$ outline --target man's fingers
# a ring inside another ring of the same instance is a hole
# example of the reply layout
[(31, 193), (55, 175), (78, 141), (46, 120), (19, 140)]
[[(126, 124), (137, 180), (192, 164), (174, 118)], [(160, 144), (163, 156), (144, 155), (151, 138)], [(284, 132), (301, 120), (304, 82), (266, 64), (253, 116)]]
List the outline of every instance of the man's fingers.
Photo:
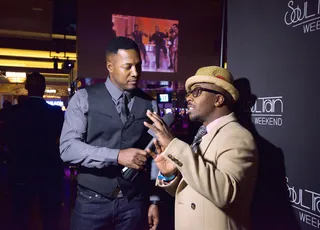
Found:
[(134, 164), (138, 166), (140, 170), (141, 169), (144, 168), (145, 163), (138, 160), (136, 160), (135, 159)]
[(144, 163), (138, 159), (136, 157), (134, 160), (133, 158), (133, 163), (139, 166), (145, 165), (144, 164)]
[(144, 122), (144, 125), (148, 128), (152, 130), (152, 131), (156, 133), (158, 130), (158, 128), (156, 126), (152, 125), (147, 122)]
[(152, 156), (153, 160), (154, 159), (158, 156), (156, 155), (159, 154), (163, 152), (163, 148), (162, 148), (159, 143), (155, 138), (154, 142), (155, 148), (155, 152), (154, 152), (149, 149), (146, 150), (148, 154)]
[(135, 169), (139, 170), (141, 167), (142, 169), (142, 167), (138, 165), (134, 162), (132, 162), (130, 167), (134, 169)]
[(157, 114), (153, 113), (148, 110), (147, 113), (147, 115), (153, 122), (154, 123), (153, 126), (158, 127), (156, 128), (161, 129), (162, 126), (164, 125), (162, 119), (160, 117), (159, 118)]
[(151, 117), (157, 121), (155, 122), (158, 122), (161, 126), (165, 125), (165, 123), (159, 115), (155, 113), (150, 112), (152, 111), (147, 111), (147, 116), (149, 113), (150, 117)]
[(162, 153), (165, 149), (164, 147), (161, 147), (161, 148)]
[(156, 154), (149, 149), (146, 150), (149, 155), (151, 155), (152, 158), (156, 158)]
[(156, 113), (154, 112), (149, 111), (151, 110), (147, 110), (147, 116), (148, 114), (155, 119), (160, 122), (162, 122), (162, 120), (160, 116)]
[(151, 228), (153, 225), (153, 220), (152, 215), (148, 215), (148, 219), (149, 227)]
[(142, 162), (146, 162), (147, 160), (146, 156), (140, 155), (139, 156), (138, 154), (137, 159)]
[(158, 154), (162, 153), (162, 151), (161, 146), (160, 146), (158, 141), (156, 139), (154, 142), (155, 148)]
[(139, 155), (146, 156), (147, 156), (147, 152), (144, 150), (142, 150), (138, 149), (137, 151), (138, 153), (138, 157)]
[(159, 223), (159, 219), (158, 218), (154, 218), (153, 221), (153, 228), (151, 229), (157, 229), (157, 227)]

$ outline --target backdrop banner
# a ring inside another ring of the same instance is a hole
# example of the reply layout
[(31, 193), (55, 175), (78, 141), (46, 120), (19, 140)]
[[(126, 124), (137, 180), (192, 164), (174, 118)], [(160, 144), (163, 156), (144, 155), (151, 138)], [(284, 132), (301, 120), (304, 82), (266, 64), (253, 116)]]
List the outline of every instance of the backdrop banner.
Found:
[(236, 109), (239, 121), (253, 133), (256, 139), (260, 155), (260, 165), (256, 191), (253, 203), (253, 217), (254, 229), (265, 230), (320, 229), (320, 168), (319, 133), (319, 123), (320, 111), (319, 107), (320, 63), (320, 0), (272, 0), (266, 1), (246, 0), (242, 1), (230, 0), (228, 4), (228, 27), (227, 56), (228, 68), (234, 75), (236, 84), (240, 91), (240, 100)]

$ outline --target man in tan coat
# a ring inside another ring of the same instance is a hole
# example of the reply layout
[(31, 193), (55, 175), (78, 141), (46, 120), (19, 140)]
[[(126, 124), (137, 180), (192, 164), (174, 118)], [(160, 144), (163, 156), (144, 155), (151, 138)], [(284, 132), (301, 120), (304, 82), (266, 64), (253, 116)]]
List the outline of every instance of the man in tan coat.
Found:
[(246, 230), (251, 229), (250, 208), (257, 172), (258, 158), (256, 146), (252, 135), (238, 123), (232, 110), (232, 105), (237, 101), (239, 94), (233, 85), (233, 78), (230, 72), (220, 67), (211, 66), (200, 68), (195, 75), (187, 79), (185, 86), (187, 91), (186, 99), (188, 103), (188, 113), (191, 121), (198, 121), (202, 123), (191, 146), (173, 136), (166, 125), (159, 116), (148, 111), (147, 116), (153, 121), (155, 125), (144, 124), (154, 131), (157, 139), (155, 143), (158, 155), (148, 151), (153, 156), (160, 171), (157, 181), (157, 185), (165, 189), (176, 198), (175, 205), (175, 229), (180, 230)]

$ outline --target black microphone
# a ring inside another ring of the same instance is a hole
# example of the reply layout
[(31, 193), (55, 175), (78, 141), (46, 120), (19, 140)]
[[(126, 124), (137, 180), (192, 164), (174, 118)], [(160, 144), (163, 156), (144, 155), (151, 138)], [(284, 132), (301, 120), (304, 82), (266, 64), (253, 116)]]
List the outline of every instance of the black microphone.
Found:
[[(136, 177), (140, 171), (136, 169), (125, 167), (122, 170), (122, 174), (123, 178), (127, 180), (132, 182)], [(145, 148), (144, 150), (150, 149), (151, 151), (155, 151), (155, 149), (154, 140), (156, 139), (155, 136), (154, 132), (150, 129), (149, 128), (148, 133), (153, 137), (152, 139)], [(162, 119), (166, 125), (170, 127), (172, 124), (174, 120), (174, 115), (172, 114), (166, 114)], [(149, 157), (149, 155), (146, 156)]]

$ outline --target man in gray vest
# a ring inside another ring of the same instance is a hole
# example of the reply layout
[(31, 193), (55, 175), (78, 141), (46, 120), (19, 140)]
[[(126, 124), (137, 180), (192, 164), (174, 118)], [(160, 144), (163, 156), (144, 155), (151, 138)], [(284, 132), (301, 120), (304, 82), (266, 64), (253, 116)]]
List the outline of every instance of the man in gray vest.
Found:
[[(65, 120), (60, 141), (61, 158), (66, 162), (80, 165), (78, 177), (78, 194), (74, 210), (71, 219), (71, 230), (104, 229), (127, 230), (156, 229), (159, 221), (158, 214), (158, 206), (153, 202), (149, 207), (149, 199), (152, 187), (150, 183), (150, 161), (146, 157), (144, 149), (151, 138), (142, 122), (148, 121), (146, 110), (157, 111), (156, 101), (137, 87), (141, 72), (141, 60), (138, 46), (133, 40), (123, 37), (117, 37), (109, 44), (106, 54), (106, 66), (109, 72), (109, 76), (105, 83), (97, 84), (77, 91), (70, 101), (65, 116)], [(140, 171), (137, 177), (132, 181), (124, 179), (121, 172), (124, 167), (132, 168)]]

